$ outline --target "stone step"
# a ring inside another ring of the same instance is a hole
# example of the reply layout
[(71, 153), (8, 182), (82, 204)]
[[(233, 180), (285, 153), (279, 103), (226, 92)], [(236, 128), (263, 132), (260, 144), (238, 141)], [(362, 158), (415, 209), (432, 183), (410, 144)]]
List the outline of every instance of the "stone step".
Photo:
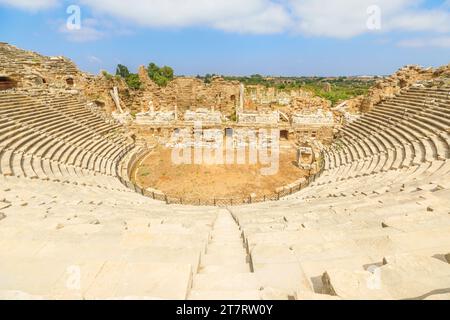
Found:
[(240, 231), (226, 231), (228, 232), (220, 231), (212, 231), (211, 234), (212, 237), (218, 237), (216, 238), (223, 237), (229, 237), (241, 238), (242, 232)]
[(242, 241), (234, 241), (232, 242), (214, 242), (210, 243), (207, 247), (207, 253), (222, 252), (220, 251), (231, 249), (235, 251), (244, 250), (245, 252), (245, 248)]
[(241, 290), (231, 291), (207, 290), (193, 290), (189, 293), (188, 300), (261, 300), (260, 291), (256, 290), (240, 291)]
[(220, 241), (232, 241), (236, 240), (236, 241), (241, 239), (241, 235), (239, 234), (211, 234), (211, 242)]
[(235, 264), (246, 263), (247, 261), (247, 257), (245, 253), (243, 252), (241, 253), (237, 252), (239, 253), (227, 254), (207, 254), (201, 257), (201, 261), (200, 265), (201, 267), (213, 265), (231, 265)]
[(236, 233), (240, 232), (239, 228), (233, 223), (233, 225), (227, 226), (219, 226), (219, 227), (215, 225), (213, 231), (215, 233), (221, 234), (222, 233)]
[(249, 273), (240, 273), (238, 274), (198, 274), (194, 276), (193, 285), (192, 290), (200, 290), (223, 291), (237, 291), (259, 290), (261, 287), (258, 279), (255, 274)]
[(240, 264), (220, 265), (210, 265), (203, 267), (200, 268), (199, 273), (204, 274), (217, 274), (248, 273), (250, 272), (250, 268), (248, 264), (244, 263), (238, 263)]
[(239, 239), (229, 239), (221, 240), (211, 239), (208, 246), (214, 246), (212, 245), (221, 246), (242, 246), (243, 244), (243, 239), (241, 238), (237, 238)]

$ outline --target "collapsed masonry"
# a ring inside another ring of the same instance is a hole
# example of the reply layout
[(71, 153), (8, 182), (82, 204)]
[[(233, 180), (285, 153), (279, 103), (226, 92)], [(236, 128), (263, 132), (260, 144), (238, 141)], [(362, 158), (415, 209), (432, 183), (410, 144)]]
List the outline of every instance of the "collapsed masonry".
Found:
[(426, 86), (427, 82), (432, 87), (437, 87), (445, 84), (445, 79), (450, 79), (450, 64), (436, 69), (430, 68), (425, 68), (415, 65), (408, 65), (400, 69), (392, 75), (377, 82), (374, 87), (369, 90), (368, 94), (352, 99), (347, 102), (347, 110), (351, 112), (361, 112), (363, 113), (371, 111), (375, 105), (381, 102), (394, 97), (400, 94), (402, 90), (407, 88), (415, 84), (420, 81)]
[(79, 84), (83, 81), (84, 74), (79, 71), (73, 62), (64, 57), (45, 57), (31, 51), (25, 51), (4, 43), (0, 43), (0, 87), (3, 89), (26, 88), (32, 91), (42, 88), (47, 88), (53, 91), (64, 90), (75, 90), (79, 88)]

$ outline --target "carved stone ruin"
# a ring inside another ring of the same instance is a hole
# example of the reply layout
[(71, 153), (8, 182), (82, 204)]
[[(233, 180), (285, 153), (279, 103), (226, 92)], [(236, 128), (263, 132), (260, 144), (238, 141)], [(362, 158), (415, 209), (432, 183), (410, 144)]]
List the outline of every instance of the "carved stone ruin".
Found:
[(274, 112), (269, 112), (265, 113), (261, 112), (246, 112), (238, 113), (238, 123), (245, 124), (265, 124), (263, 125), (277, 124), (279, 123), (280, 115), (278, 111), (272, 111)]
[(184, 115), (184, 118), (185, 122), (198, 122), (214, 124), (221, 124), (222, 122), (222, 116), (221, 112), (212, 110), (211, 111), (203, 108), (200, 108), (195, 111), (193, 111), (187, 110)]
[(314, 162), (314, 152), (312, 148), (308, 146), (300, 146), (297, 150), (297, 163), (300, 168), (308, 170), (311, 169)]
[(333, 126), (335, 123), (332, 111), (325, 112), (321, 109), (319, 109), (314, 113), (298, 113), (292, 116), (292, 123), (294, 127), (311, 126)]

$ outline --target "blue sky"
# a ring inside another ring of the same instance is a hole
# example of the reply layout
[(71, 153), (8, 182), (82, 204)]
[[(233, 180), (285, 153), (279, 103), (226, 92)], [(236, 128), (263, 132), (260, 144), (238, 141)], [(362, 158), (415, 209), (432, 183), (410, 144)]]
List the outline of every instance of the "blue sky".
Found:
[[(425, 66), (437, 66), (450, 63), (450, 1), (420, 0), (166, 0), (82, 0), (78, 1), (48, 0), (0, 0), (0, 41), (6, 42), (47, 55), (64, 55), (74, 60), (81, 69), (96, 74), (102, 69), (113, 72), (118, 63), (126, 64), (133, 72), (140, 65), (152, 62), (173, 66), (177, 75), (192, 75), (210, 73), (230, 75), (248, 75), (257, 73), (267, 75), (322, 75), (344, 75), (389, 74), (405, 64), (419, 64)], [(70, 16), (66, 11), (70, 5), (78, 5), (81, 11), (81, 29), (69, 30), (66, 22)]]

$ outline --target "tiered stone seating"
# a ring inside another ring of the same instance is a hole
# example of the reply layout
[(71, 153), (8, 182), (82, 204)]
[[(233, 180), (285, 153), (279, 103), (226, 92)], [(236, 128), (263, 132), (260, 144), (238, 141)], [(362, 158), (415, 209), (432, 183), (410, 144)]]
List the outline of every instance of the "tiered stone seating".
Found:
[[(448, 91), (427, 89), (411, 88), (397, 97), (383, 102), (373, 110), (349, 126), (343, 129), (343, 138), (336, 142), (331, 148), (333, 155), (328, 155), (327, 169), (341, 168), (338, 170), (331, 170), (325, 174), (332, 181), (337, 178), (347, 178), (389, 170), (393, 170), (439, 159), (446, 159), (450, 156), (449, 141), (450, 134), (448, 130), (450, 124), (448, 113), (450, 106), (450, 98)], [(436, 111), (436, 107), (441, 108)]]
[[(243, 232), (253, 265), (257, 270), (259, 260), (274, 270), (268, 277), (280, 280), (272, 283), (272, 287), (301, 299), (321, 298), (318, 293), (345, 299), (421, 299), (450, 298), (450, 261), (446, 258), (450, 250), (450, 182), (449, 132), (450, 90), (409, 89), (396, 98), (382, 103), (359, 120), (343, 129), (343, 137), (324, 152), (325, 162), (325, 172), (307, 188), (278, 202), (268, 203), (231, 209)], [(435, 104), (428, 104), (428, 97), (440, 98), (439, 111), (447, 116), (438, 119), (434, 117)], [(292, 285), (288, 286), (280, 279), (287, 277)]]
[[(272, 285), (279, 290), (289, 290), (290, 295), (296, 292), (297, 298), (309, 299), (312, 294), (335, 294), (342, 298), (392, 298), (399, 299), (416, 298), (436, 290), (448, 288), (450, 278), (442, 278), (428, 269), (421, 267), (428, 276), (416, 279), (409, 277), (409, 282), (401, 282), (403, 275), (393, 279), (390, 273), (384, 274), (385, 270), (398, 267), (389, 265), (389, 257), (407, 257), (413, 261), (432, 261), (430, 268), (434, 265), (440, 266), (440, 273), (450, 273), (450, 266), (439, 258), (450, 252), (449, 184), (441, 178), (450, 176), (450, 160), (437, 162), (421, 167), (405, 168), (323, 185), (317, 184), (280, 202), (232, 208), (232, 211), (243, 231), (252, 261), (259, 261), (261, 254), (265, 255), (266, 262), (285, 272), (278, 273), (291, 278), (291, 288), (287, 287), (282, 283)], [(358, 279), (373, 279), (369, 271), (381, 273), (381, 289), (357, 288)], [(275, 271), (270, 277), (277, 279)]]
[(193, 207), (167, 206), (138, 194), (93, 187), (3, 176), (1, 180), (0, 261), (0, 275), (0, 298), (77, 299), (122, 299), (126, 298), (169, 299), (187, 299), (193, 277), (199, 267), (200, 257), (205, 251), (211, 228), (218, 210), (214, 208), (199, 210)]
[[(0, 169), (2, 174), (69, 182), (82, 184), (99, 185), (124, 188), (116, 178), (116, 171), (122, 151), (131, 146), (121, 134), (119, 125), (112, 125), (99, 118), (84, 107), (82, 103), (69, 96), (44, 96), (45, 102), (41, 100), (28, 98), (18, 93), (3, 94), (0, 103), (0, 116), (2, 120), (1, 139), (1, 165)], [(91, 173), (86, 175), (83, 171)]]

